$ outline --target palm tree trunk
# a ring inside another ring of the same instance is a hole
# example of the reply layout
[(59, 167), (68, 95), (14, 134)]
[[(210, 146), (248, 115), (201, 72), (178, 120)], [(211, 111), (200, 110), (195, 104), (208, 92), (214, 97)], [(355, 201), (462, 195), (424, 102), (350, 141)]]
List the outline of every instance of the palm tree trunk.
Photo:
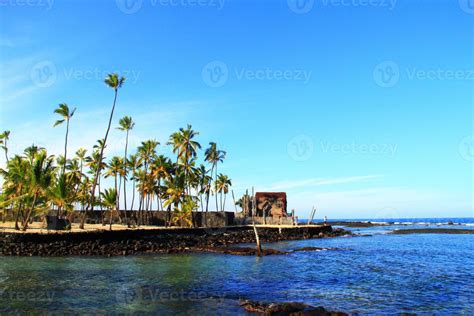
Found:
[[(120, 190), (117, 185), (117, 175), (116, 173), (114, 178), (115, 184), (115, 193), (117, 193), (116, 197), (115, 198), (115, 208), (119, 209), (118, 208), (119, 200), (118, 190)], [(112, 210), (110, 210), (110, 230), (112, 230)], [(121, 217), (120, 215), (120, 211), (119, 213), (119, 217)]]
[(132, 198), (131, 207), (132, 212), (133, 210), (134, 203), (135, 197), (135, 195), (136, 183), (134, 179), (133, 183)]
[[(201, 212), (204, 212), (203, 198), (203, 194), (201, 192), (199, 195), (200, 204), (201, 208)], [(202, 187), (201, 190), (199, 191), (202, 191)]]
[(128, 145), (129, 131), (127, 128), (126, 137), (125, 151), (124, 158), (124, 169), (125, 173), (123, 185), (124, 199), (125, 220), (127, 222), (127, 226), (130, 227), (130, 224), (127, 215), (127, 203), (126, 188), (127, 174), (128, 176), (127, 167), (127, 153)]
[(91, 196), (90, 201), (83, 215), (80, 226), (80, 229), (84, 229), (84, 225), (86, 216), (89, 212), (90, 211), (88, 210), (93, 211), (94, 207), (95, 189), (97, 185), (98, 180), (101, 169), (101, 163), (103, 158), (103, 154), (106, 144), (111, 125), (116, 104), (117, 97), (118, 93), (118, 89), (116, 87), (115, 90), (113, 105), (109, 119), (108, 128), (107, 128), (104, 140), (103, 146), (101, 146), (101, 149), (99, 159), (99, 164), (94, 179), (91, 191)]
[(35, 191), (37, 192), (35, 192), (31, 206), (26, 215), (23, 222), (23, 229), (21, 230), (25, 231), (27, 230), (29, 219), (30, 221), (30, 217), (39, 194), (38, 190)]
[(119, 174), (118, 187), (117, 189), (116, 187), (117, 196), (116, 205), (117, 211), (121, 224), (124, 224), (124, 218), (122, 213), (120, 210), (120, 195), (122, 184), (122, 178)]
[(169, 227), (171, 226), (171, 205), (172, 204), (168, 205), (167, 210), (167, 217), (166, 226)]
[(19, 220), (20, 214), (22, 211), (22, 207), (23, 209), (22, 203), (20, 203), (19, 208), (16, 214), (15, 219), (15, 230), (20, 230), (19, 225)]
[(224, 200), (222, 212), (223, 211), (224, 213), (226, 200), (227, 193), (224, 193)]
[(140, 195), (139, 201), (138, 216), (137, 224), (139, 227), (142, 223), (142, 216), (141, 212), (143, 201), (143, 195)]
[(223, 195), (223, 193), (221, 190), (220, 195), (220, 210), (223, 211), (223, 202), (222, 204), (223, 200), (222, 202)]
[[(217, 181), (217, 162), (213, 163), (215, 164), (215, 180), (214, 184), (216, 185)], [(216, 212), (219, 211), (218, 204), (217, 190), (217, 186), (216, 188)]]
[(62, 173), (64, 174), (67, 161), (67, 145), (68, 141), (69, 123), (69, 119), (67, 119), (66, 130), (65, 142), (64, 155), (64, 164), (62, 169)]
[(110, 209), (110, 213), (109, 224), (109, 230), (111, 231), (112, 229), (113, 209)]
[(5, 156), (7, 164), (9, 163), (8, 153), (7, 138), (4, 138), (4, 146), (5, 144), (4, 148)]
[(161, 177), (158, 177), (158, 181), (157, 196), (157, 209), (158, 211), (162, 210), (161, 199)]

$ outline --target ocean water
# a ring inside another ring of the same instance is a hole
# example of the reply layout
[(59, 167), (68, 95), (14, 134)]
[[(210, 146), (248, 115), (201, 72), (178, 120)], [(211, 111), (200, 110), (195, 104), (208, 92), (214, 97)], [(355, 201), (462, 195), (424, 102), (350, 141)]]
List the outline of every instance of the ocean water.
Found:
[(32, 258), (0, 257), (0, 313), (114, 313), (145, 313), (183, 315), (214, 315), (245, 314), (239, 306), (239, 299), (271, 301), (297, 301), (326, 308), (367, 315), (391, 315), (408, 311), (422, 315), (474, 315), (474, 235), (434, 234), (391, 235), (390, 230), (417, 227), (441, 227), (474, 229), (472, 219), (458, 220), (459, 226), (444, 226), (445, 221), (433, 220), (386, 227), (356, 228), (352, 230), (366, 236), (269, 243), (263, 246), (285, 250), (309, 246), (322, 247), (330, 250), (314, 252), (300, 252), (282, 256), (254, 257), (213, 254), (190, 254), (143, 256), (108, 258), (97, 257), (93, 258)]

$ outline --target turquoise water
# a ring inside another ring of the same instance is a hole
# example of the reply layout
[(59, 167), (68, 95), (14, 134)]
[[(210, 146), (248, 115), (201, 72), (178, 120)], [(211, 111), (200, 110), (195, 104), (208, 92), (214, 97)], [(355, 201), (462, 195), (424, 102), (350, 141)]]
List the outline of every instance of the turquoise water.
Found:
[[(416, 225), (400, 227), (394, 226), (357, 229), (361, 234), (372, 234), (366, 237), (347, 237), (273, 243), (264, 246), (279, 249), (291, 249), (308, 246), (340, 249), (315, 252), (300, 252), (285, 256), (270, 256), (262, 258), (209, 254), (191, 254), (104, 258), (28, 258), (0, 257), (0, 313), (50, 312), (61, 313), (117, 313), (222, 314), (244, 314), (238, 305), (238, 298), (272, 301), (296, 301), (359, 314), (392, 314), (400, 312), (414, 312), (420, 314), (474, 314), (474, 235), (421, 234), (409, 235), (391, 235), (386, 232), (398, 228), (412, 228)], [(460, 228), (474, 228), (469, 225)]]

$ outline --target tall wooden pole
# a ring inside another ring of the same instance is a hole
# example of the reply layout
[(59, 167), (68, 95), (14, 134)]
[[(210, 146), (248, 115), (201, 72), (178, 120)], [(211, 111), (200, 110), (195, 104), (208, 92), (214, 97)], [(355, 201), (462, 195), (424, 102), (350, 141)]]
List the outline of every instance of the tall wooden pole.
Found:
[(261, 257), (262, 256), (262, 252), (260, 240), (258, 234), (257, 229), (255, 225), (255, 222), (253, 222), (253, 227), (256, 239), (256, 244), (257, 256)]
[(235, 212), (237, 213), (238, 212), (235, 198), (234, 192), (235, 191), (231, 190), (232, 194), (232, 197), (234, 202)]

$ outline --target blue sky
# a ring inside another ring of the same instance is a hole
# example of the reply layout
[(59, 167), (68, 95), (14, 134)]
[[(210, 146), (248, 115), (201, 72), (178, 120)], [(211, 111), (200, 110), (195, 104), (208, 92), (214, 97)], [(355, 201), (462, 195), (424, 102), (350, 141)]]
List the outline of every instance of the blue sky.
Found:
[[(90, 149), (95, 140), (103, 137), (113, 94), (102, 82), (104, 75), (115, 70), (129, 78), (119, 94), (115, 123), (124, 115), (131, 115), (137, 123), (130, 140), (134, 146), (144, 139), (156, 138), (164, 145), (170, 133), (189, 123), (200, 132), (199, 141), (204, 145), (213, 140), (229, 153), (220, 170), (232, 178), (236, 195), (253, 186), (259, 191), (287, 191), (290, 206), (304, 219), (313, 205), (317, 206), (317, 217), (342, 218), (432, 217), (473, 217), (473, 162), (474, 158), (473, 103), (474, 68), (473, 61), (473, 39), (474, 3), (467, 1), (373, 0), (277, 0), (273, 1), (199, 0), (60, 1), (44, 0), (0, 0), (0, 129), (11, 129), (11, 151), (17, 153), (32, 143), (45, 146), (56, 154), (62, 152), (64, 127), (52, 128), (55, 118), (52, 110), (62, 101), (79, 108), (71, 123), (70, 151), (83, 147)], [(107, 150), (107, 156), (122, 153), (124, 134), (114, 129)], [(162, 145), (159, 150), (168, 154), (169, 149)]]

